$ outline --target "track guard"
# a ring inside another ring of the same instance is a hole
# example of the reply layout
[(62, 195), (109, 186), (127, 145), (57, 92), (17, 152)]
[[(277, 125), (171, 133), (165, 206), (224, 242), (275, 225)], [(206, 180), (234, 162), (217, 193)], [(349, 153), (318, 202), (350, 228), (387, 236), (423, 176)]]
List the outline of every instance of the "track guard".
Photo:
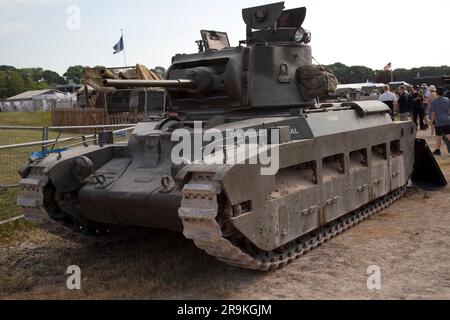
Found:
[(429, 190), (435, 190), (447, 186), (447, 181), (429, 147), (425, 140), (421, 139), (416, 139), (415, 146), (415, 156), (414, 171), (411, 178), (412, 182), (417, 186), (424, 189)]

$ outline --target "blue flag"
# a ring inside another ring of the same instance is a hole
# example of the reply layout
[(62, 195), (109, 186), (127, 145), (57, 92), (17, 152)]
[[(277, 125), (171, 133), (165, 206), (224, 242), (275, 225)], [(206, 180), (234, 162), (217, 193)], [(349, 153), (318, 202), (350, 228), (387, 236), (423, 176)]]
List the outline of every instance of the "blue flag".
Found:
[(120, 52), (124, 50), (124, 47), (123, 36), (122, 36), (119, 41), (113, 48), (115, 50), (114, 54), (120, 53)]

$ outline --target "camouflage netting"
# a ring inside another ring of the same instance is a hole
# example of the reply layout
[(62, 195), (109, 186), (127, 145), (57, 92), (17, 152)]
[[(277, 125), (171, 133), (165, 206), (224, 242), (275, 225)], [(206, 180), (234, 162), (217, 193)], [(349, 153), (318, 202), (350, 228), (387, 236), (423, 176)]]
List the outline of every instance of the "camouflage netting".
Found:
[(321, 66), (309, 65), (310, 66), (305, 66), (298, 69), (298, 79), (300, 92), (302, 96), (305, 100), (310, 100), (315, 99), (319, 97), (323, 97), (327, 96), (332, 93), (336, 92), (337, 89), (338, 81), (336, 77), (331, 70), (328, 69)]
[(93, 88), (98, 91), (107, 91), (102, 82), (105, 79), (113, 79), (136, 80), (161, 80), (160, 76), (154, 72), (150, 70), (143, 65), (137, 64), (135, 68), (130, 68), (126, 70), (120, 70), (109, 69), (104, 67), (88, 68), (85, 69), (86, 80), (87, 84)]

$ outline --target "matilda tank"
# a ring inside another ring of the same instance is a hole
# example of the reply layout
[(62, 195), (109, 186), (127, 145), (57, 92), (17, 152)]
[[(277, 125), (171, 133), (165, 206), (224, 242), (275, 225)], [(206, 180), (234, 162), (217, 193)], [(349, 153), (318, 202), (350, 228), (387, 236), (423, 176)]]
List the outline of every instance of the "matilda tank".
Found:
[[(387, 207), (403, 196), (410, 181), (433, 187), (445, 185), (446, 181), (424, 141), (416, 139), (416, 126), (411, 122), (393, 122), (386, 105), (376, 101), (320, 104), (318, 97), (332, 93), (336, 83), (335, 77), (324, 68), (314, 65), (310, 46), (311, 34), (302, 27), (306, 14), (306, 8), (285, 10), (283, 2), (243, 10), (247, 39), (232, 47), (225, 32), (202, 30), (197, 53), (175, 55), (163, 81), (105, 80), (103, 85), (120, 89), (161, 87), (166, 89), (169, 104), (164, 119), (138, 123), (127, 143), (115, 143), (107, 133), (102, 134), (100, 143), (74, 149), (31, 162), (21, 170), (21, 191), (18, 202), (28, 220), (53, 233), (69, 239), (76, 239), (78, 234), (95, 237), (107, 234), (118, 226), (142, 227), (149, 232), (154, 228), (180, 232), (208, 254), (232, 266), (264, 271), (274, 270), (284, 266)], [(204, 139), (208, 133), (216, 139)]]

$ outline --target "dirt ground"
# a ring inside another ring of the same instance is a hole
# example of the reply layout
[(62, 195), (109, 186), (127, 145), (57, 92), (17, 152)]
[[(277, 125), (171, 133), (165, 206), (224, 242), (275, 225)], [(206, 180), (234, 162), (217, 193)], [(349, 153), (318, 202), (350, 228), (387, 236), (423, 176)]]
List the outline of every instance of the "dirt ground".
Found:
[[(60, 240), (41, 231), (36, 231), (0, 245), (0, 299), (115, 299), (119, 298), (132, 299), (450, 299), (450, 194), (447, 188), (436, 192), (409, 190), (406, 197), (378, 215), (352, 229), (280, 271), (266, 274), (227, 267), (199, 250), (181, 235), (160, 231), (107, 245), (80, 245)], [(82, 291), (69, 291), (66, 287), (66, 270), (69, 265), (79, 265), (82, 271)], [(374, 264), (381, 268), (381, 290), (372, 291), (367, 288), (367, 268)], [(450, 182), (450, 155), (444, 155), (439, 161)]]

